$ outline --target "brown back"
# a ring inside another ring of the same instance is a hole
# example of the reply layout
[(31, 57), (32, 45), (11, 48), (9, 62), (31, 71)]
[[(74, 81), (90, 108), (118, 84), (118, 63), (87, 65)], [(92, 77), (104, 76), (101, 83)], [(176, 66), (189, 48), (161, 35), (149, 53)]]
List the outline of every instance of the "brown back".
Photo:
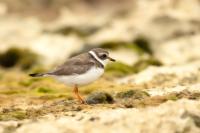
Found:
[(88, 53), (84, 53), (73, 57), (68, 60), (62, 65), (57, 67), (56, 69), (52, 71), (47, 73), (47, 74), (52, 75), (58, 75), (56, 76), (66, 75), (81, 74), (86, 72), (87, 71), (93, 66), (94, 66), (98, 67), (103, 68), (102, 64), (97, 61), (95, 61), (97, 60)]

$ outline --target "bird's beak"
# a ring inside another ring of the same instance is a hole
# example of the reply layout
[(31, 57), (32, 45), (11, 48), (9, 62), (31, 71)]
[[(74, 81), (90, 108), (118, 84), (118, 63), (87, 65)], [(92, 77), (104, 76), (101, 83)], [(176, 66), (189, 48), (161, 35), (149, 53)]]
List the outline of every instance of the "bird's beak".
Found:
[(108, 57), (109, 60), (115, 62), (116, 60), (110, 57)]

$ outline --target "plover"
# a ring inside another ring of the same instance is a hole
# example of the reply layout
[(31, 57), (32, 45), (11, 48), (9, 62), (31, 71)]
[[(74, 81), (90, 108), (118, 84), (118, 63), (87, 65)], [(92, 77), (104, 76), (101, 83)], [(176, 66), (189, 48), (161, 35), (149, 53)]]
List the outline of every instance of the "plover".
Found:
[(104, 69), (109, 60), (111, 61), (115, 61), (115, 59), (114, 59), (109, 56), (109, 52), (101, 48), (94, 48), (88, 52), (75, 56), (67, 60), (64, 64), (59, 66), (54, 70), (44, 73), (37, 73), (31, 74), (29, 75), (33, 77), (37, 77), (48, 76), (53, 77), (59, 81), (60, 81), (65, 84), (71, 86), (75, 87), (74, 88), (73, 90), (75, 95), (81, 103), (85, 103), (85, 102), (79, 94), (78, 89), (79, 86), (86, 85), (96, 80), (104, 73)]

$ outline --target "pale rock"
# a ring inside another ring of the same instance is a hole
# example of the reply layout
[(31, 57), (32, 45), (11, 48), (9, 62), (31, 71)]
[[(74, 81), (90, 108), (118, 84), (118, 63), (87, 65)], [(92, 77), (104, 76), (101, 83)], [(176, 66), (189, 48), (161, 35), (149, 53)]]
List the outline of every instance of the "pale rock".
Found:
[(0, 52), (3, 52), (10, 48), (15, 47), (24, 49), (29, 49), (42, 56), (42, 60), (41, 63), (43, 64), (50, 65), (54, 65), (55, 63), (59, 63), (63, 61), (67, 58), (73, 53), (79, 50), (83, 47), (83, 41), (78, 38), (77, 36), (73, 35), (68, 36), (66, 37), (62, 35), (43, 33), (44, 28), (44, 24), (42, 23), (38, 20), (34, 18), (13, 18), (9, 17), (5, 19), (3, 17), (1, 22), (0, 20), (1, 29), (0, 32)]
[(172, 93), (178, 93), (182, 91), (186, 91), (186, 90), (193, 93), (200, 93), (200, 84), (198, 83), (196, 84), (190, 85), (186, 85), (184, 86), (178, 85), (174, 87), (160, 88), (159, 87), (155, 88), (148, 89), (146, 92), (149, 92), (147, 93), (151, 96), (162, 96)]
[[(159, 77), (162, 78), (166, 77), (171, 75), (173, 79), (173, 76), (177, 82), (178, 84), (180, 80), (181, 79), (188, 78), (199, 77), (200, 65), (200, 61), (195, 61), (197, 62), (193, 62), (183, 65), (165, 66), (158, 67), (152, 66), (151, 66), (137, 74), (126, 77), (118, 80), (118, 83), (124, 83), (137, 84), (141, 84), (150, 82), (155, 79), (153, 78), (158, 78), (157, 80), (159, 80)], [(197, 79), (193, 79), (197, 82), (199, 80)], [(164, 79), (163, 83), (165, 81)]]
[(31, 42), (29, 48), (33, 51), (42, 56), (44, 60), (46, 60), (43, 64), (45, 63), (50, 64), (60, 63), (66, 60), (72, 53), (77, 51), (81, 49), (83, 45), (82, 46), (82, 41), (75, 36), (74, 35), (68, 36), (67, 37), (58, 35), (45, 34), (40, 36), (35, 40)]
[(167, 65), (176, 64), (184, 64), (182, 63), (188, 62), (194, 60), (200, 59), (200, 53), (199, 51), (200, 47), (199, 42), (200, 38), (200, 34), (197, 34), (199, 35), (195, 35), (186, 37), (181, 37), (181, 38), (168, 41), (165, 42), (159, 45), (154, 45), (154, 53), (157, 58), (162, 62)]
[(0, 16), (4, 16), (6, 14), (7, 10), (7, 6), (3, 3), (0, 2)]
[[(82, 112), (78, 112), (75, 117), (66, 116), (49, 120), (47, 119), (39, 120), (38, 122), (34, 122), (26, 123), (19, 127), (16, 132), (19, 133), (23, 132), (30, 133), (38, 132), (39, 133), (46, 133), (57, 132), (62, 133), (66, 132), (73, 133), (99, 133), (103, 132), (112, 133), (120, 132), (133, 133), (131, 132), (138, 133), (144, 132), (147, 133), (168, 133), (183, 132), (189, 129), (187, 133), (196, 133), (200, 132), (200, 128), (195, 124), (196, 120), (191, 116), (186, 113), (196, 115), (198, 118), (200, 102), (198, 101), (193, 101), (184, 99), (176, 102), (167, 102), (161, 105), (156, 107), (152, 107), (137, 109), (109, 109), (105, 110), (99, 109), (87, 112), (87, 113)], [(93, 121), (88, 118), (99, 118)], [(83, 119), (76, 119), (81, 117)]]

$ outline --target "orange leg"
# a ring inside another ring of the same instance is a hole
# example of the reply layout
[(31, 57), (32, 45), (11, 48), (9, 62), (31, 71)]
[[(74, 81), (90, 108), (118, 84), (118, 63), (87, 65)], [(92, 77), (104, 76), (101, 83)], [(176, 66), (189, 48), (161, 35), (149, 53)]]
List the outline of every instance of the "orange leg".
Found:
[(81, 104), (84, 104), (85, 102), (81, 97), (79, 94), (78, 90), (78, 86), (76, 84), (74, 88), (74, 93), (77, 98)]

